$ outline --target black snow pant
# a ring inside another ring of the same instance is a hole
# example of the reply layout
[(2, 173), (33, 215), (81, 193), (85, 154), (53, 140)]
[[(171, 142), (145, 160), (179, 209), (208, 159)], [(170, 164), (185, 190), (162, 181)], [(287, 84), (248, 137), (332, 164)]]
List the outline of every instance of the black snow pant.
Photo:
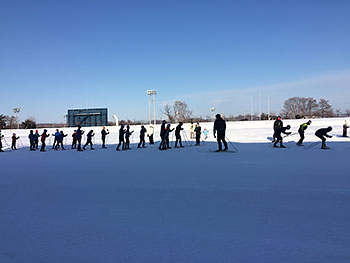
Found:
[(119, 151), (119, 149), (122, 143), (122, 150), (125, 150), (125, 144), (124, 137), (122, 140), (120, 137), (119, 142), (119, 143), (116, 150)]
[(0, 151), (2, 151), (2, 143), (0, 139)]
[(343, 128), (343, 137), (347, 137), (347, 128)]
[(167, 135), (165, 141), (166, 139), (166, 147), (170, 149), (169, 135), (168, 137)]
[(56, 143), (55, 150), (59, 150), (57, 149), (61, 147), (63, 151), (64, 150), (63, 141), (57, 141)]
[(57, 142), (55, 137), (53, 144), (52, 149), (54, 149), (56, 145), (56, 141)]
[(180, 146), (180, 147), (184, 147), (182, 145), (182, 141), (181, 136), (176, 136), (175, 147), (176, 149), (177, 147), (178, 141)]
[(322, 144), (321, 148), (327, 147), (326, 146), (325, 141), (326, 143), (326, 138), (322, 135), (315, 135), (322, 140)]
[(74, 140), (73, 138), (72, 146), (71, 147), (72, 149), (76, 149), (77, 145), (77, 140)]
[(35, 149), (38, 149), (38, 140), (37, 139), (33, 142), (35, 142)]
[(167, 149), (166, 138), (163, 136), (161, 136), (161, 142), (159, 146), (159, 150), (166, 150)]
[(45, 146), (46, 146), (45, 142), (42, 142), (40, 151), (44, 152), (45, 150)]
[(220, 151), (222, 151), (222, 146), (221, 142), (223, 142), (224, 146), (224, 150), (227, 150), (228, 148), (227, 142), (226, 142), (225, 138), (225, 134), (222, 134), (218, 135), (220, 134), (217, 135), (218, 149)]
[(130, 149), (130, 140), (131, 139), (127, 138), (125, 140), (125, 149)]
[(153, 145), (154, 143), (153, 134), (149, 136), (149, 144)]
[[(16, 147), (16, 142), (12, 142), (11, 149), (13, 150), (17, 150)], [(1, 150), (1, 146), (0, 148)]]
[(90, 147), (92, 151), (93, 149), (93, 145), (92, 140), (87, 140), (87, 141), (83, 148), (85, 151), (86, 145), (87, 147), (90, 143)]
[(30, 141), (30, 149), (31, 151), (35, 151), (35, 141)]
[(276, 136), (276, 134), (274, 135), (276, 139), (274, 145), (274, 147), (277, 147), (277, 143), (280, 143), (280, 147), (283, 147), (283, 141), (282, 136), (277, 134)]
[(200, 145), (200, 134), (196, 134), (196, 145)]
[(78, 144), (78, 148), (77, 151), (82, 151), (81, 146), (81, 138), (78, 138), (77, 140)]
[(105, 143), (106, 137), (102, 137), (102, 148), (106, 148)]
[(141, 143), (143, 148), (145, 147), (145, 138), (144, 137), (140, 137), (140, 141), (138, 145), (138, 149), (139, 147), (140, 149)]
[(300, 141), (299, 139), (298, 143), (300, 146), (302, 144), (305, 137), (304, 135), (304, 131), (300, 130), (298, 132), (300, 136)]

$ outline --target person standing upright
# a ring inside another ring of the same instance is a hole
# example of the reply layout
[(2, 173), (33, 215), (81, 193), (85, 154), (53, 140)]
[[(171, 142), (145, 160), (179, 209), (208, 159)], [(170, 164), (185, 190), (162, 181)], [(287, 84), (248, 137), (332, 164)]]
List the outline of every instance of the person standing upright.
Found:
[(49, 137), (49, 134), (47, 134), (47, 130), (45, 128), (44, 131), (41, 136), (41, 147), (40, 151), (43, 152), (47, 151), (45, 149), (46, 144), (45, 142), (47, 137)]
[(141, 147), (141, 143), (142, 144), (142, 148), (145, 148), (145, 134), (147, 131), (145, 127), (144, 126), (144, 125), (141, 126), (140, 135), (140, 141), (137, 147), (138, 148), (140, 148)]
[(346, 120), (343, 126), (343, 135), (341, 136), (345, 137), (349, 137), (347, 135), (347, 129), (349, 128), (348, 121)]
[(107, 148), (105, 145), (106, 136), (109, 134), (109, 130), (107, 128), (107, 132), (104, 125), (102, 128), (101, 134), (102, 144), (102, 148), (105, 149)]
[(16, 141), (21, 137), (17, 137), (16, 134), (17, 133), (13, 133), (12, 139), (12, 143), (11, 148), (13, 150), (17, 150), (16, 145)]
[(200, 125), (198, 124), (200, 123), (197, 123), (194, 131), (196, 135), (196, 142), (195, 146), (200, 146), (201, 129)]
[(38, 147), (39, 140), (40, 134), (39, 136), (38, 130), (36, 130), (34, 135), (35, 137), (35, 142), (34, 140), (35, 144), (35, 148), (37, 151)]
[(154, 137), (153, 139), (154, 135), (154, 129), (152, 125), (150, 125), (148, 131), (148, 135), (147, 135), (149, 138), (149, 144), (152, 145), (154, 144)]
[[(277, 116), (273, 126), (274, 133), (275, 135), (275, 132), (279, 129), (283, 127), (283, 123), (280, 116)], [(274, 143), (276, 139), (274, 134), (273, 136), (273, 140), (272, 142)]]
[(77, 131), (77, 136), (76, 134), (78, 145), (77, 151), (84, 151), (81, 149), (81, 145), (82, 135), (85, 133), (83, 132), (85, 131), (81, 130), (81, 126), (79, 124)]
[(193, 121), (191, 121), (190, 128), (190, 139), (194, 139), (194, 126)]
[(226, 140), (225, 141), (226, 124), (224, 120), (222, 118), (220, 114), (216, 114), (216, 119), (214, 123), (214, 128), (213, 132), (214, 138), (217, 138), (218, 145), (218, 149), (217, 152), (222, 151), (222, 143), (220, 142), (223, 142), (224, 146), (224, 151), (226, 151), (228, 150), (228, 146)]
[(130, 131), (130, 127), (128, 124), (126, 129), (125, 136), (125, 149), (130, 149), (130, 137), (133, 133), (135, 131)]
[(124, 124), (122, 124), (120, 125), (119, 134), (119, 143), (116, 149), (116, 151), (120, 151), (120, 149), (119, 149), (122, 143), (122, 149), (124, 152), (125, 148), (125, 142), (124, 137), (126, 130), (124, 128)]
[(181, 130), (183, 130), (182, 125), (183, 127), (183, 123), (181, 122), (180, 121), (175, 130), (175, 137), (176, 139), (175, 144), (175, 148), (178, 148), (177, 144), (178, 144), (179, 141), (180, 148), (183, 148), (181, 136)]

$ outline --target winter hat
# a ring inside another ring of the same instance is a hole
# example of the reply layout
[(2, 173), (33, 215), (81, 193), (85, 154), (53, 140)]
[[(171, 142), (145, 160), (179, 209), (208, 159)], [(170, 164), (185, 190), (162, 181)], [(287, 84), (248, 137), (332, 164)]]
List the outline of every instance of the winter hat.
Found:
[(286, 128), (289, 129), (292, 127), (289, 125), (288, 124)]

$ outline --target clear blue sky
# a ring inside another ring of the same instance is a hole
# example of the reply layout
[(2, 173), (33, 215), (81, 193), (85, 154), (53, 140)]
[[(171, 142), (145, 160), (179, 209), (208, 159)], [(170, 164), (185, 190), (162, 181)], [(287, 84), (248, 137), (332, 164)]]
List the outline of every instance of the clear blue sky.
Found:
[(68, 108), (91, 107), (109, 107), (110, 118), (114, 112), (124, 119), (148, 119), (148, 100), (146, 94), (147, 89), (157, 89), (158, 109), (168, 101), (184, 99), (196, 115), (207, 116), (210, 106), (215, 106), (219, 112), (237, 114), (250, 112), (250, 97), (254, 96), (255, 112), (259, 94), (263, 98), (262, 110), (266, 111), (266, 98), (270, 96), (272, 111), (278, 112), (284, 100), (290, 96), (309, 96), (330, 98), (332, 104), (340, 108), (350, 108), (350, 12), (350, 0), (236, 1), (179, 0), (175, 1), (112, 1), (36, 0), (30, 1), (2, 0), (0, 4), (0, 82), (1, 96), (0, 113), (11, 114), (14, 107), (20, 106), (22, 117), (35, 116), (39, 122), (63, 121), (62, 117)]

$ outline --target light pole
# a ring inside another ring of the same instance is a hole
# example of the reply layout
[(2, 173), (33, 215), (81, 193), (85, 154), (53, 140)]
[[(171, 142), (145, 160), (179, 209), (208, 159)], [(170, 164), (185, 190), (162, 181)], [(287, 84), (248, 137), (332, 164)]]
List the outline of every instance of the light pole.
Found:
[[(156, 99), (157, 91), (155, 90), (147, 90), (147, 94), (149, 97), (149, 124), (151, 124), (151, 100), (153, 99), (154, 118), (154, 125), (156, 125)], [(150, 97), (154, 96), (153, 97), (153, 98)]]
[(211, 120), (214, 120), (214, 116), (213, 116), (215, 109), (216, 108), (212, 107), (210, 108), (211, 116)]
[(18, 108), (14, 108), (13, 111), (16, 115), (17, 127), (18, 130), (19, 128), (19, 116), (20, 108), (16, 107)]

